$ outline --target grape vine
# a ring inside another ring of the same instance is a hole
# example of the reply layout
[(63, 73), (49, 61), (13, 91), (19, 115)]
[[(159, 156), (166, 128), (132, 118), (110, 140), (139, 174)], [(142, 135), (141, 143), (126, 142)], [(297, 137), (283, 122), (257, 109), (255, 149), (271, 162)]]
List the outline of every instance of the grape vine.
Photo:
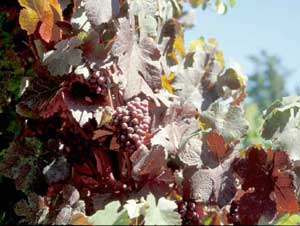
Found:
[(299, 175), (300, 97), (287, 97), (277, 101), (266, 111), (261, 135), (273, 145), (269, 147), (258, 144), (243, 147), (242, 142), (248, 131), (248, 123), (245, 118), (243, 104), (246, 97), (247, 79), (238, 68), (226, 66), (226, 61), (215, 39), (198, 38), (190, 43), (189, 50), (185, 49), (184, 32), (190, 25), (186, 11), (191, 7), (211, 7), (221, 14), (225, 14), (229, 6), (234, 6), (236, 1), (210, 0), (203, 1), (159, 0), (51, 0), (19, 0), (17, 12), (20, 29), (27, 33), (28, 51), (32, 54), (34, 65), (30, 65), (37, 76), (23, 78), (25, 83), (16, 106), (16, 111), (20, 118), (20, 130), (7, 148), (0, 166), (0, 174), (13, 179), (17, 190), (22, 191), (25, 197), (15, 204), (15, 214), (19, 215), (18, 224), (120, 225), (170, 225), (267, 224), (299, 221)]

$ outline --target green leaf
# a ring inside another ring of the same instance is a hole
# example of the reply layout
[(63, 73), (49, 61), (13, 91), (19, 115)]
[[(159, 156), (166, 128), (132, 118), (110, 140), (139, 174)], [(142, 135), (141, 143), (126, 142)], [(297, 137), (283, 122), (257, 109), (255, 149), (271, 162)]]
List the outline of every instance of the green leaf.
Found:
[(147, 197), (147, 202), (149, 206), (150, 207), (146, 210), (145, 219), (145, 225), (181, 225), (181, 218), (177, 211), (176, 212), (177, 206), (177, 204), (173, 201), (167, 200), (167, 199), (163, 197), (159, 199), (157, 204), (156, 206), (156, 201), (154, 195), (150, 193)]
[(262, 135), (265, 139), (268, 139), (272, 141), (272, 145), (275, 149), (280, 148), (286, 150), (292, 160), (300, 160), (299, 153), (300, 139), (299, 141), (300, 133), (300, 97), (293, 96), (283, 98), (274, 102), (266, 112), (264, 118), (265, 120), (263, 124)]
[(293, 215), (288, 214), (285, 214), (285, 215), (278, 219), (275, 223), (275, 225), (299, 225), (300, 223), (300, 215), (296, 214), (291, 214)]
[(121, 206), (120, 202), (118, 201), (113, 201), (111, 202), (105, 206), (104, 210), (99, 210), (93, 215), (88, 218), (89, 223), (93, 225), (128, 225), (130, 224), (130, 220), (128, 216), (127, 212), (124, 208), (120, 211), (118, 211)]
[(82, 50), (78, 49), (77, 47), (81, 45), (82, 41), (76, 37), (72, 37), (71, 39), (66, 39), (59, 42), (55, 45), (55, 50), (48, 51), (48, 52), (44, 54), (43, 58), (43, 62), (46, 66), (47, 64), (48, 69), (52, 75), (56, 76), (57, 75), (61, 75), (67, 74), (71, 71), (72, 67), (72, 66), (76, 66), (80, 64), (82, 59)]
[(236, 1), (234, 0), (229, 0), (229, 5), (232, 7), (234, 7), (236, 3)]
[(224, 75), (219, 78), (220, 85), (229, 87), (230, 89), (235, 90), (240, 89), (243, 85), (244, 87), (245, 82), (245, 78), (242, 76), (235, 70), (231, 68), (227, 69)]

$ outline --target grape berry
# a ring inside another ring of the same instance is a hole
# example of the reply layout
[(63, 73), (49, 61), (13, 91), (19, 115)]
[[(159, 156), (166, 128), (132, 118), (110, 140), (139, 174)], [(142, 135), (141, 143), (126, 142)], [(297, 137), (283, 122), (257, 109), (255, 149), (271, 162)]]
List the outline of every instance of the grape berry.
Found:
[(110, 82), (110, 76), (108, 72), (104, 70), (100, 70), (92, 74), (88, 81), (91, 88), (94, 92), (100, 95), (106, 95), (107, 93), (107, 84), (111, 83)]
[(126, 106), (117, 107), (114, 116), (114, 123), (118, 129), (119, 133), (118, 142), (123, 149), (132, 152), (136, 150), (144, 141), (144, 137), (149, 131), (151, 121), (151, 117), (149, 115), (149, 109), (148, 102), (146, 99), (142, 101), (139, 97), (135, 97), (134, 99), (128, 102)]
[(182, 220), (182, 225), (200, 225), (201, 223), (202, 218), (203, 214), (203, 209), (194, 201), (180, 201), (177, 203), (178, 207), (178, 212), (181, 216)]

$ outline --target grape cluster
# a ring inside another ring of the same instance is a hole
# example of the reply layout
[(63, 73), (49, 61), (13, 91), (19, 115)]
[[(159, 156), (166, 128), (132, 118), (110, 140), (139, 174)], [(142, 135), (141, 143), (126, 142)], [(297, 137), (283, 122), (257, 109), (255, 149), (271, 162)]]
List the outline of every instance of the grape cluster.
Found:
[(128, 102), (126, 106), (117, 107), (114, 116), (114, 122), (118, 129), (118, 135), (119, 133), (118, 142), (123, 150), (127, 150), (130, 152), (134, 151), (143, 143), (145, 134), (149, 131), (151, 121), (151, 117), (149, 115), (149, 109), (148, 102), (146, 99), (142, 101), (139, 97), (135, 97), (134, 99)]
[(91, 75), (88, 81), (91, 89), (96, 93), (100, 95), (106, 95), (107, 93), (107, 85), (110, 81), (110, 77), (109, 73), (105, 70), (99, 70)]
[(178, 207), (178, 212), (181, 216), (182, 220), (182, 225), (200, 225), (201, 223), (201, 219), (203, 215), (203, 209), (194, 201), (180, 201), (177, 203)]

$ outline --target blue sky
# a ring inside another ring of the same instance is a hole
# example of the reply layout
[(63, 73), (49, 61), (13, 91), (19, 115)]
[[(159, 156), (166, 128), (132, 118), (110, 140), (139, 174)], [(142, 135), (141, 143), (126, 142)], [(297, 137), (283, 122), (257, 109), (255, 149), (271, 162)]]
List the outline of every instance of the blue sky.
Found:
[(278, 55), (282, 61), (282, 66), (294, 72), (287, 79), (287, 88), (292, 94), (296, 83), (300, 85), (300, 0), (289, 1), (275, 0), (236, 0), (236, 6), (229, 9), (226, 15), (218, 15), (212, 10), (208, 9), (204, 11), (200, 8), (196, 9), (197, 22), (195, 27), (186, 31), (185, 38), (186, 43), (201, 36), (208, 38), (212, 37), (216, 38), (223, 52), (227, 62), (231, 59), (238, 62), (242, 65), (245, 74), (250, 74), (254, 67), (248, 59), (248, 55), (258, 55), (262, 49), (266, 50), (270, 54)]

